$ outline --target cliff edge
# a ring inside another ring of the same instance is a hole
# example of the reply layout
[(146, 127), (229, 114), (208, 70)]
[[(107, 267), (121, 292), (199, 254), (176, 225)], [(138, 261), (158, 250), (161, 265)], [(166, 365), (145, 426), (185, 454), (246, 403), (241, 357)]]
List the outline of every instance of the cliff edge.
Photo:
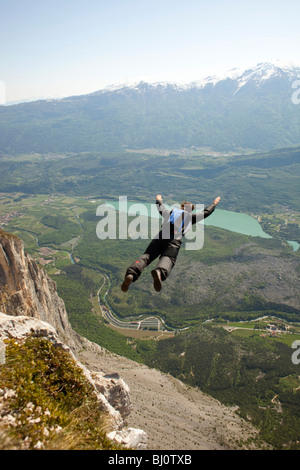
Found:
[[(24, 250), (24, 244), (19, 238), (0, 230), (0, 338), (2, 349), (2, 360), (5, 356), (3, 349), (6, 340), (24, 341), (27, 337), (43, 338), (51, 342), (54, 346), (62, 349), (70, 355), (75, 363), (81, 370), (97, 396), (99, 410), (109, 415), (110, 422), (108, 438), (128, 448), (134, 448), (141, 450), (146, 449), (147, 435), (143, 430), (126, 427), (125, 418), (129, 415), (132, 408), (129, 387), (116, 371), (108, 375), (99, 371), (91, 371), (78, 360), (78, 353), (82, 348), (92, 351), (97, 350), (103, 357), (111, 353), (93, 344), (73, 331), (69, 321), (63, 300), (58, 296), (55, 282), (49, 278), (47, 274)], [(7, 399), (7, 391), (2, 389), (0, 396), (0, 422), (14, 422), (14, 418), (3, 405), (3, 400)], [(5, 410), (1, 415), (1, 408)], [(8, 421), (7, 416), (12, 416)]]

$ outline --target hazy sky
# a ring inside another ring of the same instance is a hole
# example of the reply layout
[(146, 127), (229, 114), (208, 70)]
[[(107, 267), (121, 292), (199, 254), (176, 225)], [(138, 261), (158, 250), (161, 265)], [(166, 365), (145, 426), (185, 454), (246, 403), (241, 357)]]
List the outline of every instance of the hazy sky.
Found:
[(274, 59), (299, 61), (300, 51), (300, 0), (147, 0), (0, 0), (0, 92), (6, 89), (6, 102), (31, 98), (67, 96), (92, 92), (111, 84), (131, 80), (189, 82), (236, 67), (243, 67)]

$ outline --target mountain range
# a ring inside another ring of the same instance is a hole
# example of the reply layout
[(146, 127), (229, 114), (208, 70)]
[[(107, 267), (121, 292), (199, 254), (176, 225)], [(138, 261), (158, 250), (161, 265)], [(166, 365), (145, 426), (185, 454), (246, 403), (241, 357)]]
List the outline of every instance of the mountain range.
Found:
[[(265, 336), (267, 315), (286, 332), (299, 317), (298, 254), (284, 240), (299, 240), (298, 205), (300, 138), (300, 108), (298, 104), (300, 68), (276, 63), (263, 63), (245, 71), (235, 70), (221, 77), (211, 77), (184, 85), (172, 83), (140, 83), (116, 85), (87, 95), (45, 100), (0, 107), (0, 182), (2, 219), (14, 235), (0, 231), (0, 340), (8, 337), (31, 330), (33, 320), (37, 333), (52, 337), (54, 327), (59, 338), (94, 377), (105, 379), (104, 395), (115, 401), (110, 387), (119, 390), (119, 372), (130, 386), (133, 409), (125, 424), (146, 431), (150, 449), (185, 449), (264, 448), (267, 443), (277, 449), (299, 448), (299, 374), (291, 358), (290, 338)], [(188, 200), (209, 199), (213, 191), (222, 195), (222, 208), (254, 214), (273, 239), (254, 238), (207, 226), (204, 250), (198, 253), (183, 252), (176, 270), (160, 296), (154, 297), (147, 275), (124, 297), (119, 288), (129, 260), (144, 248), (145, 240), (99, 240), (96, 235), (95, 201), (115, 199), (117, 194), (127, 194), (129, 200), (149, 201), (156, 187), (162, 188), (167, 201), (181, 200), (183, 190)], [(107, 275), (110, 279), (110, 291), (105, 294), (106, 301), (121, 318), (143, 314), (160, 316), (172, 328), (189, 328), (162, 341), (124, 336), (105, 325), (99, 304), (99, 289)], [(0, 435), (3, 416), (10, 416), (2, 405), (7, 398), (5, 373), (0, 373)], [(257, 328), (244, 330), (246, 320), (258, 319)], [(117, 406), (123, 408), (123, 398), (128, 398), (126, 385)], [(241, 331), (231, 330), (231, 323), (242, 321)], [(30, 254), (25, 253), (23, 243), (15, 235), (23, 236)], [(45, 331), (39, 321), (51, 324)], [(38, 260), (45, 263), (45, 273)]]
[(184, 85), (172, 83), (146, 83), (126, 84), (109, 87), (90, 94), (59, 99), (43, 100), (15, 105), (0, 107), (0, 140), (2, 153), (40, 153), (100, 151), (127, 148), (158, 148), (209, 147), (215, 150), (232, 150), (236, 149), (267, 150), (300, 144), (300, 108), (297, 97), (297, 88), (300, 77), (300, 67), (268, 62), (243, 71), (235, 69), (221, 77), (210, 77)]

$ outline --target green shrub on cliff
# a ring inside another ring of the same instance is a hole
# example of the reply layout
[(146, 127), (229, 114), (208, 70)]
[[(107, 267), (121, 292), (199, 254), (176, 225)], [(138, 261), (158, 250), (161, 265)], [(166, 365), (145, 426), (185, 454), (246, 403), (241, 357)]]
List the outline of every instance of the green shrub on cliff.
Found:
[(0, 366), (0, 449), (7, 449), (20, 450), (26, 449), (65, 450), (110, 450), (119, 448), (106, 438), (106, 433), (110, 427), (110, 422), (108, 417), (101, 409), (92, 385), (88, 381), (81, 370), (68, 352), (56, 347), (49, 341), (43, 338), (28, 337), (25, 341), (6, 340), (5, 363)]

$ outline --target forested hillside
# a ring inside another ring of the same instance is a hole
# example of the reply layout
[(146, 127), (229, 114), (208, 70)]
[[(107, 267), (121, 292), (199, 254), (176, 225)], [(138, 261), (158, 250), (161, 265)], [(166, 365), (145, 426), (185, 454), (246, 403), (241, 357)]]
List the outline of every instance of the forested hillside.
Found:
[(264, 441), (268, 442), (277, 449), (299, 449), (300, 422), (299, 407), (300, 395), (298, 373), (298, 365), (294, 365), (291, 360), (291, 349), (283, 344), (265, 340), (257, 336), (246, 339), (235, 337), (223, 330), (207, 326), (199, 326), (168, 340), (152, 343), (152, 348), (142, 343), (141, 349), (148, 364), (171, 374), (189, 384), (195, 386), (217, 398), (228, 405), (238, 406), (238, 411), (244, 418), (249, 420), (260, 429), (260, 438)]
[(292, 84), (299, 76), (299, 69), (282, 69), (267, 63), (260, 64), (252, 70), (248, 70), (236, 77), (229, 76), (219, 80), (208, 80), (203, 84), (192, 83), (184, 88), (173, 84), (149, 84), (142, 82), (135, 86), (128, 86), (103, 90), (87, 95), (70, 97), (59, 100), (47, 100), (4, 107), (0, 107), (0, 132), (1, 150), (8, 153), (23, 152), (80, 152), (128, 148), (155, 148), (210, 147), (216, 150), (230, 150), (244, 148), (259, 150), (266, 150), (300, 144), (300, 107), (293, 102), (294, 89)]

